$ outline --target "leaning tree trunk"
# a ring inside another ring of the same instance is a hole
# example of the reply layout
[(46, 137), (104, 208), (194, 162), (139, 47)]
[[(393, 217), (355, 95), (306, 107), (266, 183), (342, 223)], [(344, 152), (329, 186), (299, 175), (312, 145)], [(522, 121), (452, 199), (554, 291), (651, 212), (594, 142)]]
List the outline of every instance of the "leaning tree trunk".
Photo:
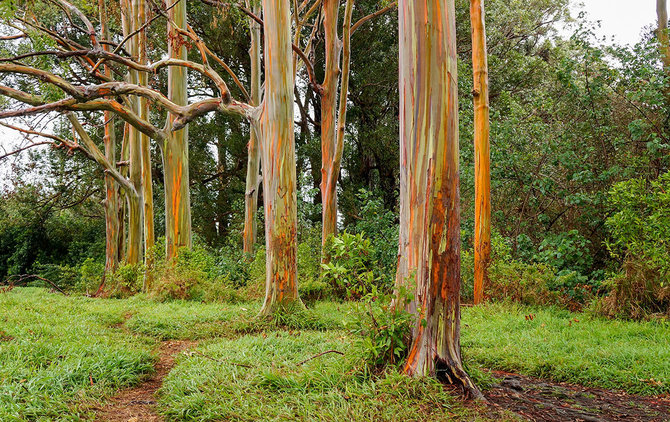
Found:
[[(188, 127), (175, 131), (171, 130), (172, 122), (179, 116), (168, 114), (168, 129), (170, 135), (163, 145), (163, 160), (165, 203), (166, 259), (173, 259), (182, 247), (191, 248), (191, 224), (189, 174), (188, 141)], [(168, 23), (168, 53), (171, 58), (187, 60), (186, 42), (173, 26), (186, 30), (186, 1), (169, 0), (167, 5), (171, 8), (168, 13), (170, 19)], [(177, 66), (171, 66), (168, 70), (168, 96), (170, 100), (179, 105), (187, 105), (188, 98), (187, 89), (187, 72), (185, 67)], [(172, 7), (177, 2), (176, 6)]]
[(298, 296), (296, 254), (297, 256), (297, 211), (295, 146), (293, 125), (294, 85), (292, 59), (290, 8), (290, 0), (263, 0), (264, 30), (265, 88), (264, 103), (258, 123), (254, 123), (254, 128), (262, 137), (261, 151), (263, 174), (263, 193), (265, 217), (266, 252), (266, 295), (260, 315), (269, 315), (280, 309), (302, 304)]
[(480, 397), (480, 393), (463, 368), (460, 349), (460, 223), (457, 70), (456, 36), (454, 0), (441, 1), (429, 0), (399, 0), (399, 41), (401, 186), (400, 191), (401, 210), (400, 221), (400, 258), (396, 282), (399, 289), (404, 286), (415, 292), (414, 299), (407, 307), (417, 316), (404, 372), (414, 376), (436, 376), (439, 371), (453, 383), (462, 385), (470, 394)]
[[(119, 201), (118, 186), (113, 177), (107, 172), (105, 174), (105, 186), (106, 192), (104, 204), (105, 213), (106, 239), (106, 249), (105, 274), (114, 273), (117, 269), (120, 257), (119, 242), (120, 233), (119, 212)], [(116, 136), (113, 117), (113, 113), (109, 111), (104, 111), (104, 133), (103, 142), (105, 150), (105, 155), (108, 161), (115, 164), (117, 162), (116, 153)], [(99, 10), (101, 26), (101, 32), (104, 39), (109, 39), (109, 32), (107, 24), (107, 17), (105, 1), (99, 0)], [(103, 69), (105, 76), (111, 77), (111, 70), (109, 65), (105, 64)], [(110, 51), (110, 46), (106, 44), (102, 46), (105, 51)]]
[[(256, 131), (252, 129), (250, 132), (250, 137), (248, 147), (248, 157), (246, 181), (245, 202), (245, 217), (243, 239), (244, 252), (248, 259), (252, 259), (254, 251), (254, 246), (257, 240), (257, 213), (258, 193), (260, 181), (260, 150), (259, 141)], [(251, 44), (249, 52), (251, 64), (251, 105), (258, 106), (261, 99), (261, 64), (260, 43), (261, 31), (260, 24), (253, 19), (249, 19), (251, 40)], [(259, 15), (259, 7), (254, 5), (252, 10), (255, 15)]]
[(475, 160), (475, 222), (474, 245), (474, 303), (479, 305), (483, 300), (484, 286), (488, 285), (488, 268), (490, 263), (491, 247), (490, 239), (491, 233), (490, 166), (488, 74), (484, 5), (484, 0), (471, 0), (470, 9), (472, 28), (472, 50), (474, 85), (473, 93), (474, 99), (474, 138)]

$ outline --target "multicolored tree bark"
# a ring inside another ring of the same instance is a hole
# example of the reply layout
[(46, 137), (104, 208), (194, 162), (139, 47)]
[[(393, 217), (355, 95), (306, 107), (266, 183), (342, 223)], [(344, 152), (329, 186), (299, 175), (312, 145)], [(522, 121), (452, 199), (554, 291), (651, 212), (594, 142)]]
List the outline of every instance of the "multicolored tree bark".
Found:
[[(321, 95), (321, 143), (322, 157), (321, 180), (322, 218), (322, 245), (326, 243), (330, 237), (337, 234), (337, 184), (343, 151), (349, 76), (351, 20), (353, 8), (353, 0), (348, 0), (346, 4), (343, 28), (342, 41), (338, 35), (337, 31), (340, 0), (323, 0), (323, 19), (326, 63), (324, 82), (320, 85)], [(329, 258), (322, 246), (322, 258), (323, 262), (328, 262)], [(338, 93), (340, 100), (339, 111), (337, 107)], [(342, 70), (340, 73), (340, 59), (342, 55)], [(341, 78), (340, 92), (337, 85)]]
[(261, 150), (263, 174), (263, 193), (265, 217), (266, 252), (266, 295), (260, 315), (269, 315), (280, 309), (302, 304), (298, 296), (297, 279), (297, 218), (296, 167), (293, 112), (294, 98), (294, 76), (293, 72), (290, 9), (290, 0), (263, 0), (264, 30), (265, 88), (264, 101), (259, 120), (253, 127), (261, 138)]
[[(143, 255), (143, 239), (144, 217), (142, 205), (142, 161), (140, 131), (134, 126), (126, 123), (126, 129), (128, 137), (128, 154), (129, 178), (139, 196), (140, 207), (136, 207), (133, 198), (128, 197), (128, 207), (127, 236), (125, 256), (125, 262), (132, 265), (141, 263)], [(133, 31), (134, 25), (134, 20), (132, 4), (130, 0), (121, 0), (122, 12), (122, 24), (125, 37)], [(138, 37), (131, 37), (129, 47), (132, 54), (136, 54), (138, 50)], [(130, 68), (127, 77), (130, 83), (137, 84), (138, 78), (138, 72)], [(138, 107), (138, 98), (131, 98), (131, 107), (133, 112), (137, 115)]]
[(402, 0), (398, 3), (399, 13), (400, 146), (400, 235), (397, 289), (404, 287), (415, 293), (413, 301), (407, 305), (409, 311), (417, 315), (408, 356), (404, 369), (407, 374), (415, 376), (435, 376), (440, 373), (453, 383), (462, 385), (471, 395), (481, 397), (480, 393), (463, 368), (460, 350), (460, 224), (457, 61), (454, 0)]
[[(150, 139), (148, 135), (138, 131), (140, 147), (141, 163), (142, 200), (144, 224), (143, 230), (144, 236), (144, 253), (145, 265), (144, 290), (147, 290), (151, 283), (153, 263), (153, 257), (150, 252), (155, 243), (154, 224), (154, 214), (152, 180)], [(146, 19), (147, 6), (145, 0), (133, 0), (132, 4), (133, 10), (133, 31), (139, 31), (132, 43), (133, 49), (132, 53), (137, 62), (146, 66), (148, 62), (147, 51), (147, 38), (146, 29), (143, 29)], [(149, 110), (147, 98), (137, 97), (137, 113), (140, 118), (149, 121)], [(148, 74), (144, 72), (137, 72), (137, 85), (147, 88), (148, 82)]]
[[(243, 239), (243, 249), (248, 259), (252, 258), (257, 237), (257, 213), (258, 193), (260, 182), (260, 151), (259, 140), (255, 131), (250, 129), (250, 137), (248, 145), (248, 157), (246, 181), (245, 202), (245, 217)], [(259, 23), (250, 18), (249, 20), (251, 41), (249, 52), (251, 64), (251, 105), (258, 106), (261, 100), (261, 61), (260, 46), (261, 28)], [(259, 15), (259, 7), (255, 5), (251, 7), (254, 14)]]
[[(120, 257), (119, 242), (121, 226), (119, 220), (119, 197), (117, 184), (109, 173), (105, 173), (105, 192), (106, 190), (104, 205), (105, 211), (106, 247), (105, 274), (116, 272)], [(103, 115), (105, 120), (103, 142), (105, 150), (105, 155), (109, 163), (116, 163), (116, 135), (113, 116), (113, 112), (105, 111)], [(101, 25), (101, 34), (103, 38), (109, 39), (109, 30), (107, 24), (107, 17), (105, 1), (99, 0), (99, 13)], [(105, 63), (104, 70), (104, 75), (111, 78), (111, 68)], [(105, 51), (109, 51), (110, 47), (106, 44), (102, 46)]]
[[(174, 258), (181, 247), (191, 248), (191, 222), (189, 176), (188, 131), (187, 127), (175, 131), (171, 130), (174, 120), (179, 116), (168, 113), (168, 129), (169, 135), (163, 144), (163, 163), (165, 194), (166, 254), (167, 259)], [(167, 5), (169, 9), (168, 36), (168, 54), (170, 58), (187, 60), (186, 42), (178, 30), (186, 30), (186, 1), (170, 0)], [(175, 104), (184, 106), (188, 104), (187, 82), (187, 72), (186, 67), (178, 66), (171, 66), (168, 70), (168, 98)]]
[(474, 83), (473, 95), (474, 99), (474, 140), (475, 162), (475, 222), (474, 245), (474, 304), (482, 303), (484, 296), (484, 288), (488, 283), (488, 268), (490, 263), (491, 249), (490, 239), (491, 235), (490, 163), (489, 120), (489, 104), (488, 71), (486, 41), (484, 0), (471, 0), (470, 7), (472, 34), (472, 52)]

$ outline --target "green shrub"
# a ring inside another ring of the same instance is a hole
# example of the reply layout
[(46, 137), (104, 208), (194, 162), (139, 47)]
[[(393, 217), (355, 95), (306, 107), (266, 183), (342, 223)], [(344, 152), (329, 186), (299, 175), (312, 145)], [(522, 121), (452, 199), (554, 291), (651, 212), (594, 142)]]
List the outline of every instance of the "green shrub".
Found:
[(357, 203), (359, 219), (350, 229), (352, 233), (363, 234), (369, 238), (372, 244), (371, 257), (376, 275), (379, 279), (378, 284), (383, 292), (389, 292), (393, 289), (397, 264), (399, 227), (397, 214), (385, 208), (380, 195), (361, 189), (357, 196)]
[(371, 291), (364, 296), (355, 308), (353, 322), (350, 326), (350, 332), (356, 335), (359, 341), (365, 364), (369, 369), (378, 370), (389, 364), (399, 366), (404, 361), (409, 345), (412, 326), (415, 321), (415, 316), (405, 310), (406, 306), (412, 300), (412, 296), (404, 288), (395, 296), (378, 292), (377, 288), (373, 286)]
[(210, 251), (200, 245), (194, 245), (191, 249), (183, 248), (179, 250), (177, 257), (169, 262), (163, 259), (156, 262), (153, 272), (153, 282), (150, 288), (151, 295), (161, 301), (174, 299), (183, 300), (235, 302), (241, 299), (235, 288), (235, 282), (231, 282), (226, 276), (220, 275), (220, 269), (216, 264), (216, 258)]
[[(42, 264), (38, 262), (33, 265), (32, 271), (33, 273), (51, 281), (65, 291), (74, 291), (79, 283), (80, 275), (78, 268), (74, 266), (53, 264)], [(42, 281), (36, 280), (30, 283), (31, 286), (42, 287), (50, 287)]]
[[(512, 254), (512, 249), (507, 239), (494, 229), (491, 239), (491, 263), (489, 267), (489, 283), (485, 288), (485, 296), (495, 301), (508, 300), (528, 305), (559, 305), (574, 310), (578, 310), (591, 301), (599, 289), (600, 284), (577, 272), (569, 270), (558, 271), (554, 266), (544, 262), (535, 262), (527, 263), (514, 258)], [(470, 249), (462, 252), (461, 260), (462, 276), (462, 286), (461, 295), (464, 300), (472, 300), (473, 296), (474, 270), (474, 251)], [(546, 247), (544, 251), (548, 262), (550, 257), (556, 257), (555, 249)], [(573, 244), (567, 241), (560, 244), (566, 245)]]
[(670, 315), (670, 226), (670, 173), (665, 173), (656, 180), (650, 182), (644, 179), (633, 179), (615, 184), (609, 194), (609, 203), (612, 209), (612, 214), (606, 221), (606, 225), (610, 231), (610, 236), (606, 244), (613, 257), (618, 259), (623, 263), (621, 271), (608, 279), (606, 283), (610, 290), (609, 295), (601, 300), (594, 308), (597, 312), (609, 316), (622, 316), (639, 319), (655, 314)]
[(79, 267), (79, 279), (76, 285), (76, 290), (85, 294), (88, 295), (95, 293), (99, 287), (103, 277), (105, 276), (105, 264), (97, 261), (91, 258), (87, 258)]
[(590, 274), (593, 263), (592, 253), (589, 248), (591, 242), (585, 238), (576, 230), (572, 230), (565, 232), (547, 234), (540, 244), (539, 249), (533, 256), (533, 260), (553, 267), (565, 274), (572, 271), (582, 275)]
[(357, 299), (366, 295), (377, 285), (379, 280), (372, 268), (372, 247), (370, 239), (366, 238), (363, 233), (351, 234), (345, 231), (339, 235), (330, 238), (326, 244), (327, 252), (331, 256), (331, 261), (321, 265), (323, 270), (322, 276), (324, 281), (331, 287), (335, 296), (341, 299)]
[(145, 270), (143, 265), (138, 264), (134, 265), (128, 264), (122, 264), (117, 269), (115, 273), (108, 275), (105, 283), (106, 289), (106, 296), (114, 298), (122, 298), (131, 296), (138, 293), (142, 290), (143, 279)]

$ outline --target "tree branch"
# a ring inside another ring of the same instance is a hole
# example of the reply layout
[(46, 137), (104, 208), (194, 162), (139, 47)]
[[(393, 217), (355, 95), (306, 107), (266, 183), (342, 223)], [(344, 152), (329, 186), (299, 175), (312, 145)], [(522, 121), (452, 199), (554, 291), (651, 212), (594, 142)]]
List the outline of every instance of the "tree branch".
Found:
[(397, 7), (397, 2), (393, 2), (388, 6), (375, 12), (364, 17), (358, 20), (351, 28), (351, 35), (362, 25), (368, 21), (385, 13)]

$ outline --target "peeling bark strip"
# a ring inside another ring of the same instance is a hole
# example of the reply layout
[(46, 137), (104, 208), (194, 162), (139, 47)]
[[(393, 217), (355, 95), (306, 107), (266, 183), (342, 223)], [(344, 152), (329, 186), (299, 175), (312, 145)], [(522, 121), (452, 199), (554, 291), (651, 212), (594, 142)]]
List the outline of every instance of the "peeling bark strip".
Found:
[(489, 117), (489, 103), (488, 72), (485, 25), (484, 0), (471, 0), (470, 9), (472, 32), (472, 50), (474, 85), (474, 138), (475, 160), (475, 222), (474, 245), (474, 303), (479, 305), (483, 300), (484, 287), (488, 284), (488, 269), (490, 262), (491, 246), (490, 242), (491, 232), (490, 168)]
[(483, 397), (463, 369), (460, 351), (460, 219), (458, 135), (457, 62), (454, 0), (402, 0), (398, 3), (399, 18), (400, 142), (401, 163), (400, 198), (400, 236), (397, 287), (406, 286), (416, 294), (407, 308), (417, 316), (408, 358), (403, 371), (414, 376), (443, 375), (452, 383), (462, 385), (467, 392), (477, 397)]
[[(191, 247), (191, 227), (188, 148), (188, 128), (172, 131), (172, 122), (180, 116), (169, 113), (168, 118), (168, 138), (163, 145), (163, 159), (165, 194), (166, 253), (167, 259), (174, 258), (181, 247)], [(178, 29), (186, 30), (186, 1), (170, 0), (168, 3), (170, 19), (168, 23), (168, 50), (170, 58), (183, 60), (187, 60), (187, 50)], [(188, 104), (186, 67), (173, 67), (168, 68), (168, 98), (174, 103), (183, 106)], [(176, 6), (171, 7), (176, 1), (180, 2)]]
[[(245, 203), (245, 215), (243, 239), (243, 249), (248, 259), (252, 259), (254, 248), (257, 238), (257, 212), (258, 192), (260, 181), (260, 155), (259, 140), (255, 131), (250, 129), (250, 138), (248, 146), (248, 159), (246, 180)], [(261, 27), (256, 21), (250, 18), (249, 20), (251, 41), (249, 52), (251, 64), (251, 106), (259, 106), (261, 99), (261, 62), (260, 47)], [(255, 15), (261, 14), (258, 6), (255, 5), (251, 7)]]
[(264, 304), (260, 312), (263, 316), (270, 314), (279, 308), (301, 303), (298, 296), (297, 281), (297, 218), (296, 167), (293, 112), (294, 96), (294, 78), (293, 73), (290, 10), (290, 0), (263, 0), (264, 24), (265, 92), (259, 123), (253, 123), (254, 130), (258, 130), (262, 140), (261, 145), (265, 218), (266, 250), (266, 292)]

